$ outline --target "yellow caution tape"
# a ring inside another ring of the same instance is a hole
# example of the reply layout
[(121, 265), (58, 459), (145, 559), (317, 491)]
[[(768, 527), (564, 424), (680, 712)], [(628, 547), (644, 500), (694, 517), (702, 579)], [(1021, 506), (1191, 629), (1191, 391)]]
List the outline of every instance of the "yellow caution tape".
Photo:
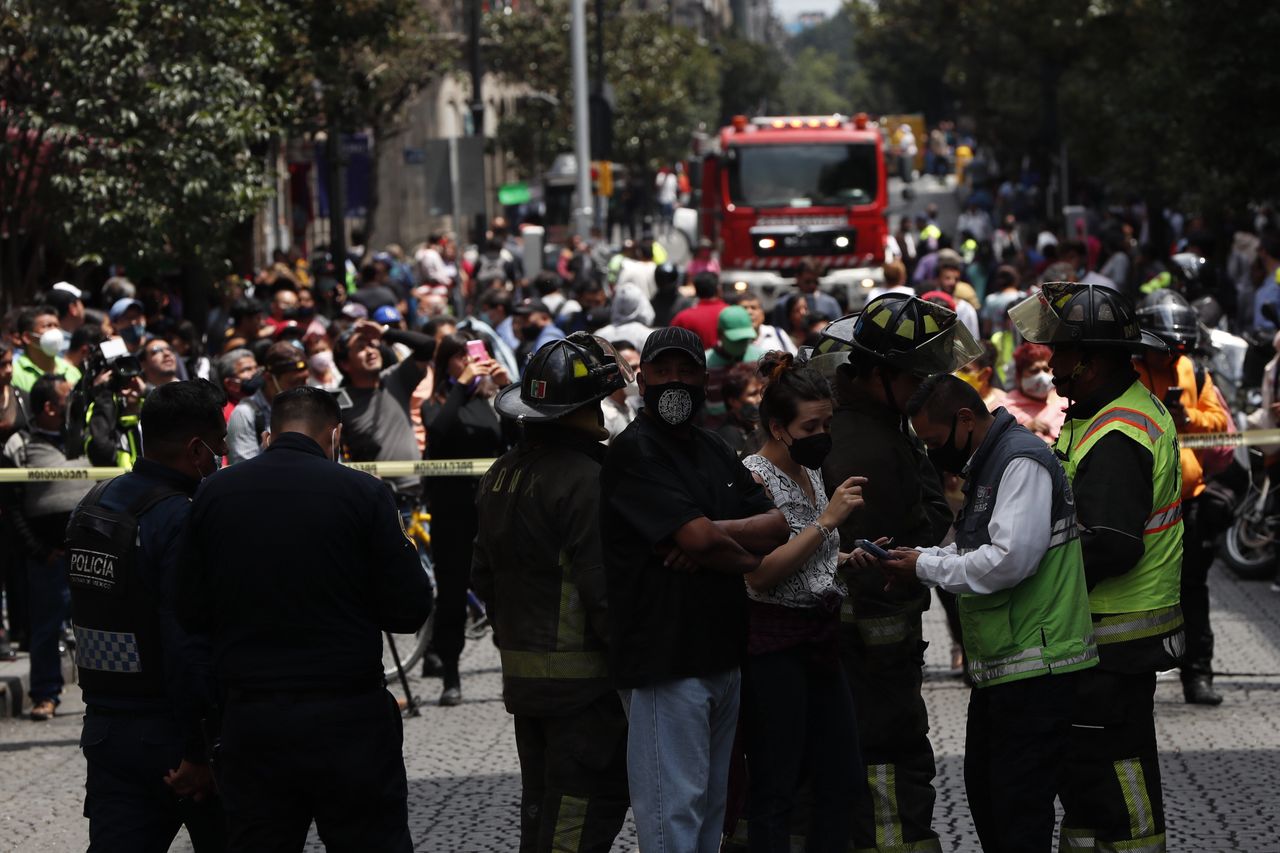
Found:
[(1280, 444), (1280, 429), (1260, 429), (1231, 433), (1179, 434), (1178, 440), (1181, 447), (1197, 449), (1220, 447), (1236, 447), (1275, 444)]
[[(490, 458), (466, 459), (361, 462), (343, 463), (350, 467), (382, 478), (419, 476), (424, 477), (477, 477), (483, 475), (496, 460)], [(109, 479), (124, 473), (125, 469), (117, 467), (63, 467), (59, 468), (0, 468), (0, 483), (37, 482), (72, 480), (100, 480)]]

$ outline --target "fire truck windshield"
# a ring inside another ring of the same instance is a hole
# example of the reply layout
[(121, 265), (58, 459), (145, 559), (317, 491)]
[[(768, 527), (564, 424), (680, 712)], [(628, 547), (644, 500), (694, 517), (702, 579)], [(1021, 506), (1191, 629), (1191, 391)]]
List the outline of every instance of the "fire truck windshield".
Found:
[(755, 208), (865, 205), (874, 201), (877, 193), (878, 175), (875, 146), (871, 143), (851, 144), (759, 144), (734, 146), (729, 149), (728, 168), (730, 200), (735, 204)]

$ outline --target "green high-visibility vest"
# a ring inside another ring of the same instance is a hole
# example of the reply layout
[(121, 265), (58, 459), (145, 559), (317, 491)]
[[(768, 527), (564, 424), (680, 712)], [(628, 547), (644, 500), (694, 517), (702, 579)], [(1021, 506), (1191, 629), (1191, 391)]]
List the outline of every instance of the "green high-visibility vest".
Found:
[(1042, 466), (1052, 480), (1052, 504), (1048, 508), (1052, 536), (1035, 572), (1012, 587), (987, 594), (962, 594), (958, 601), (969, 674), (977, 688), (1039, 676), (1075, 671), (1098, 664), (1098, 650), (1094, 641), (1074, 505), (1065, 472), (1044, 442), (1021, 425), (1005, 410), (1000, 409), (982, 445), (970, 462), (964, 505), (956, 521), (955, 543), (961, 554), (991, 544), (990, 527), (1001, 482), (1011, 462), (1022, 457)]
[(1103, 580), (1089, 594), (1091, 613), (1108, 615), (1094, 621), (1098, 644), (1103, 645), (1172, 634), (1181, 630), (1180, 587), (1183, 530), (1181, 496), (1181, 466), (1175, 426), (1164, 405), (1136, 380), (1125, 392), (1090, 418), (1072, 419), (1065, 422), (1055, 447), (1065, 456), (1064, 469), (1073, 483), (1077, 469), (1093, 447), (1106, 435), (1117, 430), (1128, 436), (1152, 454), (1153, 502), (1144, 533), (1144, 553), (1135, 567), (1126, 573)]

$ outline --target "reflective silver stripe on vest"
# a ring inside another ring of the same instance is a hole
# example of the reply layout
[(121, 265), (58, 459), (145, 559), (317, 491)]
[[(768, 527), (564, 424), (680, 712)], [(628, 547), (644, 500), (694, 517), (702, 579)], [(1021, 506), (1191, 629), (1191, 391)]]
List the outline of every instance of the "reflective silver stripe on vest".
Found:
[(1095, 850), (1099, 853), (1166, 853), (1167, 849), (1166, 842), (1166, 837), (1163, 832), (1146, 838), (1120, 841), (1112, 841), (1100, 840), (1096, 842)]
[(1056, 661), (1051, 664), (1050, 669), (1060, 669), (1099, 658), (1099, 653), (1097, 647), (1092, 638), (1087, 641), (1087, 646), (1085, 650), (1079, 654), (1074, 656)]
[(77, 666), (82, 669), (118, 673), (138, 673), (142, 671), (136, 637), (134, 633), (102, 631), (74, 625), (73, 629), (76, 640), (75, 660)]
[(1079, 448), (1103, 427), (1112, 422), (1121, 421), (1137, 427), (1145, 432), (1150, 440), (1154, 442), (1163, 434), (1163, 430), (1145, 414), (1137, 410), (1125, 408), (1117, 408), (1105, 412), (1093, 422), (1076, 447)]
[(1068, 543), (1079, 538), (1079, 528), (1074, 515), (1055, 523), (1047, 548), (1051, 549)]
[(1011, 675), (1043, 669), (1048, 671), (1048, 665), (1044, 663), (1041, 648), (1037, 646), (1008, 657), (989, 661), (973, 660), (969, 662), (971, 678), (976, 682), (983, 682)]
[(1146, 638), (1173, 631), (1183, 624), (1183, 616), (1179, 605), (1167, 607), (1138, 614), (1123, 614), (1103, 618), (1094, 624), (1094, 632), (1099, 644), (1115, 643)]
[(1150, 516), (1145, 527), (1144, 534), (1149, 535), (1162, 531), (1172, 526), (1182, 519), (1183, 513), (1181, 499), (1173, 504), (1157, 511)]

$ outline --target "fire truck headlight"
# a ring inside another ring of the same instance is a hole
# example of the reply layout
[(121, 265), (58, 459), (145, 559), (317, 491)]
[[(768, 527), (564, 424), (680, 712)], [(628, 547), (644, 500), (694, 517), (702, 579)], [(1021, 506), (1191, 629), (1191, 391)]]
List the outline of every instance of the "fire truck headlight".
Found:
[(749, 286), (746, 281), (736, 281), (733, 285), (734, 291), (739, 292), (743, 292), (747, 291)]
[(763, 250), (769, 250), (774, 248), (777, 244), (776, 239), (767, 237), (765, 238), (761, 238), (758, 242), (758, 247)]
[(836, 248), (843, 249), (848, 247), (850, 242), (847, 236), (842, 235), (836, 237), (834, 240), (834, 244)]

